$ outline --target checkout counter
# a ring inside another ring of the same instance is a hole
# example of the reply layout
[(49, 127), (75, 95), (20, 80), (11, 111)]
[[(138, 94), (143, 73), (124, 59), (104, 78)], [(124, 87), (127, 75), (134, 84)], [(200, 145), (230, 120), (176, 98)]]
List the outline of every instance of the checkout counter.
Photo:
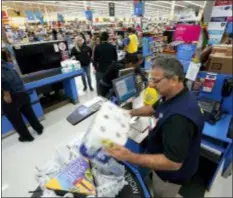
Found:
[[(197, 97), (198, 100), (203, 97), (220, 103), (222, 107), (221, 108), (221, 113), (222, 113), (215, 123), (210, 124), (210, 123), (206, 121), (202, 132), (201, 148), (200, 157), (199, 168), (198, 173), (204, 181), (205, 189), (210, 190), (219, 170), (223, 166), (222, 176), (228, 176), (230, 171), (232, 163), (232, 135), (233, 131), (232, 127), (233, 99), (233, 92), (231, 91), (228, 96), (222, 97), (222, 89), (226, 79), (233, 77), (230, 75), (220, 74), (216, 74), (216, 79), (215, 83), (211, 92), (206, 92), (202, 91), (203, 86), (199, 88), (201, 89)], [(136, 132), (129, 134), (129, 140), (126, 145), (132, 152), (140, 153), (142, 150), (139, 144), (148, 134), (148, 132), (140, 133)], [(198, 74), (198, 78), (205, 79), (208, 74), (207, 72), (201, 72)], [(140, 102), (136, 106), (140, 106)], [(145, 122), (145, 120), (142, 121)]]
[[(56, 68), (54, 69), (46, 70), (38, 72), (32, 74), (22, 78), (25, 84), (26, 89), (29, 94), (31, 100), (31, 104), (34, 111), (39, 120), (45, 119), (44, 118), (44, 110), (41, 104), (40, 100), (38, 96), (37, 90), (50, 85), (53, 85), (58, 83), (62, 83), (63, 86), (66, 99), (74, 103), (75, 104), (77, 104), (79, 100), (78, 95), (77, 87), (75, 81), (75, 77), (83, 75), (83, 71), (82, 69), (70, 71), (71, 72), (63, 73), (61, 69), (62, 68)], [(1, 117), (2, 121), (2, 127), (1, 129), (2, 137), (5, 137), (13, 133), (14, 129), (12, 125), (3, 113)], [(28, 123), (26, 119), (24, 117), (24, 122)]]
[[(232, 75), (216, 74), (215, 83), (211, 91), (212, 92), (207, 92), (201, 91), (197, 97), (204, 97), (209, 99), (220, 103), (222, 107), (221, 108), (222, 113), (214, 125), (207, 122), (205, 122), (202, 135), (201, 146), (201, 155), (200, 166), (199, 170), (205, 181), (206, 186), (209, 191), (217, 175), (217, 173), (223, 164), (223, 169), (222, 176), (226, 175), (226, 171), (228, 170), (231, 165), (232, 161), (232, 129), (233, 97), (233, 93), (231, 90), (228, 96), (223, 96), (222, 93), (223, 86), (227, 79), (232, 77)], [(200, 72), (197, 78), (205, 79), (209, 73), (205, 72)]]
[[(229, 168), (232, 161), (232, 139), (229, 135), (230, 131), (230, 125), (232, 122), (232, 103), (233, 93), (231, 92), (229, 96), (223, 98), (221, 94), (223, 84), (225, 79), (232, 76), (220, 74), (216, 75), (216, 82), (211, 92), (207, 93), (202, 91), (201, 90), (198, 97), (203, 96), (213, 100), (221, 101), (222, 105), (222, 109), (224, 113), (221, 117), (215, 124), (211, 124), (206, 121), (204, 127), (202, 136), (199, 169), (198, 171), (201, 175), (205, 183), (205, 189), (209, 190), (210, 189), (221, 166), (223, 165), (223, 170), (222, 175), (225, 176), (229, 175)], [(127, 144), (126, 142), (126, 147), (132, 151), (140, 154), (142, 150), (140, 144), (147, 136), (149, 132), (148, 125), (149, 127), (149, 118), (141, 118), (134, 124), (138, 124), (142, 128), (139, 131), (136, 125), (128, 134), (129, 138)], [(143, 173), (141, 173), (139, 167), (132, 164), (123, 163), (131, 172), (134, 177), (136, 182), (144, 192), (144, 197), (150, 197), (150, 194), (143, 181)], [(142, 95), (133, 100), (133, 108), (137, 108), (143, 105)], [(93, 115), (85, 120), (86, 126), (90, 125), (93, 118)], [(200, 72), (199, 75), (201, 78), (205, 78), (208, 73), (204, 72)], [(130, 191), (127, 191), (128, 193), (126, 197), (131, 197)], [(87, 106), (91, 104), (91, 101), (86, 102)], [(78, 123), (75, 127), (79, 128), (77, 127), (82, 123)], [(132, 86), (127, 88), (132, 89)], [(118, 197), (124, 197), (124, 195)], [(121, 96), (124, 98), (124, 95)], [(122, 86), (121, 89), (122, 92)]]
[[(56, 40), (55, 41), (41, 42), (26, 43), (16, 44), (9, 47), (12, 53), (12, 57), (16, 59), (17, 64), (14, 64), (16, 70), (23, 76), (20, 77), (24, 80), (25, 87), (30, 97), (32, 107), (38, 119), (40, 120), (44, 119), (44, 113), (48, 112), (67, 103), (71, 101), (75, 104), (79, 101), (77, 89), (75, 82), (75, 77), (80, 76), (84, 74), (82, 69), (78, 70), (74, 69), (64, 72), (60, 66), (62, 60), (69, 58), (68, 50), (68, 46), (65, 40)], [(13, 127), (4, 114), (1, 115), (2, 125), (1, 132), (3, 137), (7, 136), (13, 133), (14, 131)], [(28, 121), (24, 118), (25, 124)]]

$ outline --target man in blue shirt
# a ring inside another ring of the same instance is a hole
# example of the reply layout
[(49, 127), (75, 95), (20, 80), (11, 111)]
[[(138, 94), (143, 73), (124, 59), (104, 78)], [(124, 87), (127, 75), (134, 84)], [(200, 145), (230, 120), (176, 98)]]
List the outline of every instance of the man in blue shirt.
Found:
[(2, 110), (15, 129), (18, 133), (20, 137), (19, 136), (19, 141), (24, 142), (29, 142), (34, 140), (23, 120), (21, 113), (25, 116), (31, 125), (34, 130), (39, 134), (43, 134), (43, 127), (38, 120), (31, 106), (30, 102), (30, 98), (26, 91), (22, 80), (18, 74), (8, 62), (7, 51), (2, 49), (2, 61), (1, 59), (2, 67), (1, 79), (2, 83), (2, 99), (1, 97), (2, 105)]
[(146, 105), (138, 109), (134, 109), (130, 112), (132, 116), (154, 116), (154, 128), (150, 132), (147, 138), (143, 143), (144, 153), (134, 153), (122, 146), (116, 146), (106, 150), (109, 154), (119, 160), (123, 160), (136, 165), (153, 170), (153, 187), (154, 197), (175, 197), (179, 191), (181, 185), (188, 183), (196, 172), (198, 168), (199, 157), (200, 153), (200, 147), (202, 130), (204, 125), (204, 121), (203, 116), (199, 107), (195, 95), (184, 85), (184, 75), (183, 66), (176, 58), (164, 56), (158, 56), (153, 64), (149, 80), (149, 85), (157, 90), (161, 97), (154, 105)]

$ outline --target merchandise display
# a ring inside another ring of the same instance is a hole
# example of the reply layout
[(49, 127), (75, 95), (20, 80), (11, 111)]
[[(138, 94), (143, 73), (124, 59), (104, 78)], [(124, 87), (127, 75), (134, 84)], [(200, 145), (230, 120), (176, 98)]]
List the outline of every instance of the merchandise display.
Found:
[(232, 1), (149, 1), (145, 0), (117, 1), (14, 1), (2, 0), (2, 66), (1, 70), (2, 108), (1, 117), (2, 151), (2, 197), (105, 197), (128, 198), (175, 197), (227, 197), (232, 195), (231, 175), (232, 157), (233, 86), (232, 79)]

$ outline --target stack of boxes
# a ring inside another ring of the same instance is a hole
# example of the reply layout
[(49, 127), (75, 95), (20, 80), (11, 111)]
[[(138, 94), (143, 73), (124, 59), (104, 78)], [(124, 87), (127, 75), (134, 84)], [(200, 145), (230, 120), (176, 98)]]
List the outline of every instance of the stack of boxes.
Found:
[(233, 70), (232, 59), (232, 45), (214, 45), (212, 51), (211, 56), (210, 54), (207, 66), (207, 71), (216, 73), (227, 74), (232, 74)]

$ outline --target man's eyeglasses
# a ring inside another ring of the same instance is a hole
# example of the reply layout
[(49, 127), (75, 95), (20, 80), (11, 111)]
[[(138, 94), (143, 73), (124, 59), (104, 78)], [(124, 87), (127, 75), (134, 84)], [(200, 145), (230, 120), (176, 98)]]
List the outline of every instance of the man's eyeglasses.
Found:
[(162, 80), (166, 78), (167, 77), (160, 78), (162, 79), (157, 79), (150, 77), (149, 80), (150, 81), (156, 84), (157, 84), (162, 81)]

